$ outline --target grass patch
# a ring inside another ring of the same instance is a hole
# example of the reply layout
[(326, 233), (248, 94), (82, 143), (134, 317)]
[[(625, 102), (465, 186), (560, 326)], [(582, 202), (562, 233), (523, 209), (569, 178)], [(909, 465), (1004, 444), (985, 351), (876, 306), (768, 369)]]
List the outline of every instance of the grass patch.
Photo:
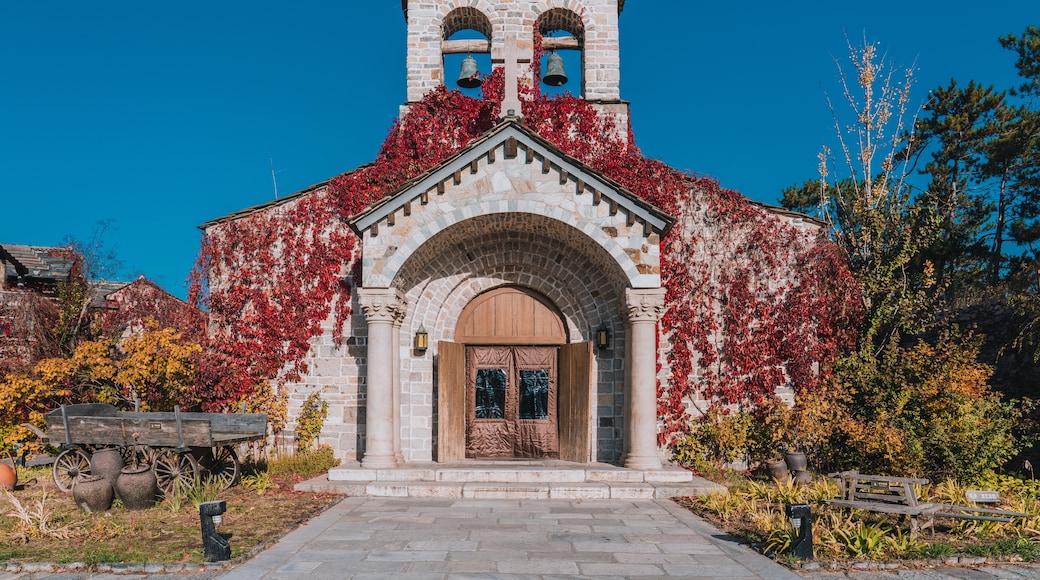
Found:
[(1017, 556), (1026, 561), (1033, 562), (1040, 560), (1040, 545), (1034, 540), (1022, 537), (1000, 539), (993, 541), (984, 542), (966, 547), (964, 553), (975, 556), (981, 556), (993, 559), (1006, 559), (1012, 556)]
[[(305, 477), (290, 470), (277, 475), (269, 474), (270, 487), (261, 495), (241, 485), (219, 492), (201, 485), (198, 490), (187, 490), (179, 501), (168, 498), (149, 510), (133, 511), (117, 508), (101, 513), (83, 513), (76, 506), (71, 495), (59, 492), (51, 478), (49, 467), (24, 471), (26, 484), (11, 496), (32, 514), (45, 513), (47, 518), (45, 529), (64, 529), (68, 534), (49, 535), (40, 531), (39, 520), (32, 518), (33, 526), (26, 522), (26, 518), (6, 515), (18, 511), (11, 499), (0, 495), (0, 563), (54, 562), (117, 563), (204, 563), (198, 508), (192, 504), (198, 499), (222, 499), (227, 501), (227, 510), (217, 531), (229, 535), (233, 558), (246, 553), (292, 529), (337, 500), (337, 495), (293, 492), (292, 486)], [(253, 473), (268, 473), (256, 466), (249, 466)], [(41, 502), (42, 510), (34, 510)]]

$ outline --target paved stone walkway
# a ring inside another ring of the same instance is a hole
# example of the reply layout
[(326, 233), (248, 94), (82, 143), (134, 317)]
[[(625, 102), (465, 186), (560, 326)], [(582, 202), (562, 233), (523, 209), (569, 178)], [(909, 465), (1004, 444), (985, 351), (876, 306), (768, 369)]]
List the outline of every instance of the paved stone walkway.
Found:
[(728, 539), (717, 530), (669, 500), (499, 500), (388, 498), (348, 498), (220, 578), (225, 580), (382, 578), (427, 579), (462, 578), (583, 578), (612, 579), (644, 577), (779, 579), (798, 579), (796, 575), (772, 561)]

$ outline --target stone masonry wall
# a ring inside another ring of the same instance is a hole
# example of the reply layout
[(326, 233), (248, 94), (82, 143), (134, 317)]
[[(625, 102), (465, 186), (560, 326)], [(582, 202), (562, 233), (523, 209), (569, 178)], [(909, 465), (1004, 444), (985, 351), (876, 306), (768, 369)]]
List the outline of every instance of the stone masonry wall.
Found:
[[(620, 69), (618, 19), (619, 9), (617, 0), (518, 0), (506, 1), (484, 0), (409, 0), (407, 4), (408, 36), (407, 71), (407, 102), (418, 102), (426, 92), (444, 83), (445, 76), (441, 52), (441, 41), (457, 30), (469, 27), (484, 33), (490, 23), (492, 59), (500, 62), (505, 58), (504, 43), (508, 34), (515, 34), (518, 41), (518, 59), (529, 63), (532, 57), (534, 26), (544, 14), (542, 26), (572, 26), (571, 22), (580, 22), (584, 30), (570, 31), (584, 40), (584, 80), (583, 95), (588, 101), (619, 101)], [(525, 76), (530, 74), (523, 66)]]

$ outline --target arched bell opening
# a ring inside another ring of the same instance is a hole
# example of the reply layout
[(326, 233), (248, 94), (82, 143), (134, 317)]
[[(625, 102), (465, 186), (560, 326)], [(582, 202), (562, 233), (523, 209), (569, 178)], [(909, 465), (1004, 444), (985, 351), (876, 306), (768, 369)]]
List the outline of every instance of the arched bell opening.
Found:
[(580, 16), (573, 12), (562, 8), (556, 8), (543, 13), (537, 20), (538, 29), (542, 36), (543, 55), (541, 61), (542, 92), (551, 96), (568, 93), (578, 96), (584, 96), (585, 58), (584, 50), (585, 42), (585, 31)]
[(483, 76), (489, 74), (492, 68), (490, 51), (492, 32), (491, 23), (488, 17), (475, 8), (466, 7), (453, 10), (445, 19), (442, 26), (442, 39), (441, 50), (444, 84), (450, 89), (458, 89), (468, 96), (476, 98), (480, 96)]

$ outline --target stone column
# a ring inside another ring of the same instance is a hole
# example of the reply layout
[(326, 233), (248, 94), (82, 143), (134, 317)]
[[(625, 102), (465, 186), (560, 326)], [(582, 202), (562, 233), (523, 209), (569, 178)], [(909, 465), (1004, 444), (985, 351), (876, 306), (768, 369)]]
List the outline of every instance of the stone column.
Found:
[(406, 307), (404, 296), (400, 291), (390, 288), (359, 288), (358, 292), (359, 302), (362, 308), (368, 325), (366, 394), (366, 448), (361, 464), (363, 468), (384, 469), (396, 467), (394, 427), (396, 423), (394, 404), (395, 382), (393, 335), (395, 322)]
[(626, 400), (626, 453), (623, 459), (625, 467), (633, 469), (660, 469), (662, 465), (657, 445), (657, 322), (664, 309), (664, 288), (649, 289), (626, 289), (625, 310), (628, 361)]
[(405, 307), (398, 310), (393, 325), (392, 333), (393, 371), (393, 398), (394, 420), (393, 431), (395, 460), (400, 464), (404, 463), (401, 441), (401, 432), (403, 420), (402, 415), (401, 372), (401, 328), (406, 312)]

